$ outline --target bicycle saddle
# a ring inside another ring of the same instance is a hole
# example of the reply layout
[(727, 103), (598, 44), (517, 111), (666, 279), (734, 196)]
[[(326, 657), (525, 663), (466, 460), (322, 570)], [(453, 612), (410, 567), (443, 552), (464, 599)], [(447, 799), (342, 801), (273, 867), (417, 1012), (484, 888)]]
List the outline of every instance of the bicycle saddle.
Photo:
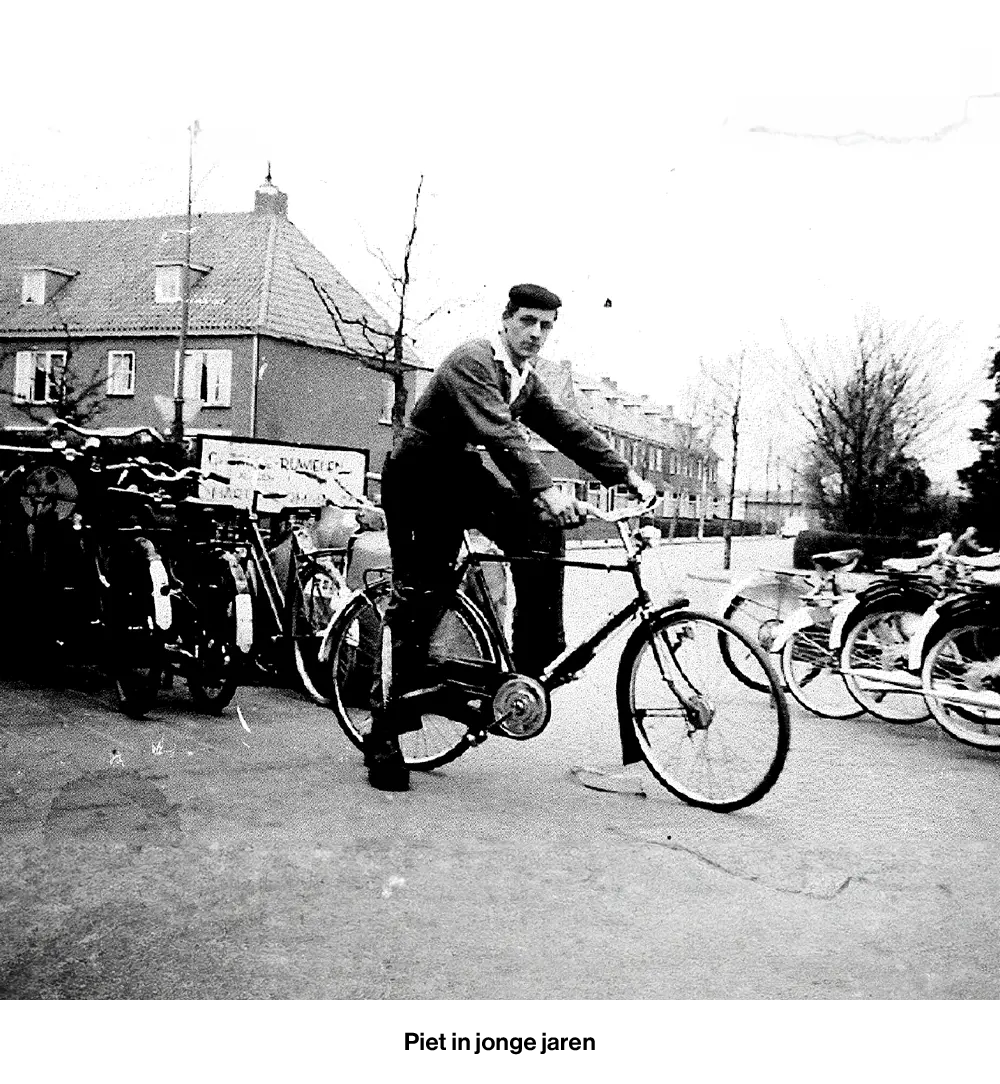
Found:
[(863, 551), (859, 549), (849, 549), (844, 550), (813, 554), (811, 560), (814, 566), (821, 571), (829, 572), (839, 569), (844, 569), (856, 563), (863, 555)]

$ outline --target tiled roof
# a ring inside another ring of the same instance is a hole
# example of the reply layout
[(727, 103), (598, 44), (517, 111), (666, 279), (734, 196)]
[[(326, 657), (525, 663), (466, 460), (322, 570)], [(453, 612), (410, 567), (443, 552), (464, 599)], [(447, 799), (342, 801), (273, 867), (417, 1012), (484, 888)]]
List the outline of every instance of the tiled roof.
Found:
[[(180, 327), (180, 303), (165, 304), (154, 301), (155, 265), (183, 259), (183, 215), (141, 219), (0, 224), (0, 336), (63, 331), (61, 316), (75, 333), (85, 335), (178, 334)], [(191, 255), (192, 263), (212, 268), (192, 285), (188, 330), (192, 335), (258, 332), (334, 350), (372, 353), (360, 329), (350, 322), (364, 318), (372, 326), (388, 332), (386, 323), (288, 219), (278, 214), (250, 213), (207, 213), (195, 216)], [(55, 296), (55, 304), (21, 305), (22, 270), (40, 266), (59, 267), (78, 272)], [(347, 321), (340, 329), (327, 311), (312, 282), (306, 271), (334, 302)], [(422, 365), (410, 349), (405, 356), (411, 364)]]

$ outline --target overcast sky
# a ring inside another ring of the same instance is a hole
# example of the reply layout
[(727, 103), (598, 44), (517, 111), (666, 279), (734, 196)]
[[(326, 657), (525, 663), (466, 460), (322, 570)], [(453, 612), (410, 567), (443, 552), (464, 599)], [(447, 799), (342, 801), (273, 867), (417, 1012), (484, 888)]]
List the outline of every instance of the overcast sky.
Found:
[[(555, 4), (394, 4), (164, 5), (137, 17), (134, 6), (51, 4), (16, 15), (8, 41), (33, 44), (4, 50), (8, 100), (0, 159), (0, 218), (7, 221), (156, 215), (184, 210), (188, 125), (197, 118), (195, 211), (248, 210), (270, 159), (275, 182), (289, 194), (291, 219), (364, 294), (387, 296), (384, 278), (366, 243), (399, 260), (420, 174), (425, 176), (414, 265), (413, 312), (422, 314), (451, 299), (451, 308), (417, 331), (417, 350), (432, 363), (466, 336), (491, 332), (509, 284), (531, 279), (560, 293), (565, 304), (548, 352), (662, 402), (678, 402), (701, 357), (723, 357), (743, 348), (782, 352), (788, 336), (801, 343), (845, 335), (866, 308), (911, 325), (919, 319), (956, 327), (948, 374), (974, 391), (1000, 327), (1000, 217), (997, 206), (1000, 88), (993, 19), (957, 5), (931, 18), (916, 4), (824, 6), (819, 15), (802, 5)], [(964, 420), (936, 475), (970, 459)]]

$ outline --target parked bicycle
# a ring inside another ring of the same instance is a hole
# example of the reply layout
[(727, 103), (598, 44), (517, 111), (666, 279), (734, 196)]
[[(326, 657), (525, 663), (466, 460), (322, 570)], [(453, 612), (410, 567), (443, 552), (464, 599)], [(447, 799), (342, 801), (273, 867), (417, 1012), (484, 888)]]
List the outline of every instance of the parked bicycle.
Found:
[[(285, 502), (288, 494), (275, 491), (253, 490), (249, 507), (235, 508), (241, 545), (239, 551), (254, 598), (255, 629), (252, 655), (260, 670), (272, 676), (292, 664), (307, 695), (319, 704), (329, 704), (331, 694), (328, 667), (317, 660), (323, 637), (337, 609), (350, 594), (344, 573), (348, 537), (344, 535), (328, 546), (318, 526), (323, 508), (311, 507), (279, 507), (278, 543), (274, 543), (261, 526), (260, 502)], [(309, 471), (297, 470), (298, 474), (324, 485), (327, 480)], [(228, 460), (231, 466), (253, 466), (242, 460)], [(334, 500), (327, 500), (327, 507), (334, 507)]]
[(812, 713), (827, 718), (846, 719), (858, 716), (863, 711), (849, 694), (840, 671), (837, 655), (830, 645), (830, 633), (837, 620), (838, 611), (850, 602), (850, 595), (845, 595), (840, 578), (854, 569), (863, 554), (858, 548), (815, 554), (811, 558), (816, 575), (812, 588), (801, 597), (801, 606), (784, 620), (774, 634), (771, 651), (779, 657), (784, 684), (794, 699)]
[(831, 647), (839, 652), (840, 668), (850, 695), (862, 709), (888, 722), (910, 724), (928, 718), (929, 711), (916, 673), (909, 673), (911, 646), (915, 637), (922, 638), (922, 630), (932, 622), (938, 604), (955, 591), (961, 576), (947, 556), (965, 540), (968, 531), (956, 541), (947, 531), (936, 538), (918, 544), (933, 551), (926, 556), (912, 559), (893, 558), (883, 562), (880, 578), (857, 596), (841, 613), (831, 633)]
[[(15, 560), (32, 603), (24, 610), (24, 635), (32, 655), (51, 672), (73, 662), (97, 664), (112, 680), (119, 709), (132, 716), (141, 717), (152, 704), (160, 672), (162, 635), (169, 622), (169, 601), (165, 598), (166, 572), (154, 545), (135, 521), (133, 493), (119, 490), (111, 483), (132, 461), (106, 462), (107, 455), (136, 450), (135, 438), (162, 439), (146, 426), (126, 433), (79, 427), (55, 418), (50, 425), (54, 434), (43, 462), (24, 462), (4, 482), (5, 513), (18, 516), (23, 539)], [(83, 437), (82, 447), (71, 447), (63, 435), (68, 431)]]
[(201, 709), (218, 715), (230, 702), (241, 682), (246, 654), (253, 640), (251, 601), (246, 577), (237, 558), (232, 526), (234, 510), (229, 506), (199, 500), (191, 492), (193, 482), (203, 480), (229, 482), (223, 476), (191, 466), (175, 470), (168, 464), (141, 458), (123, 466), (115, 492), (132, 493), (132, 499), (143, 505), (143, 528), (155, 543), (166, 570), (170, 612), (162, 643), (163, 677), (168, 683), (175, 672), (185, 679), (193, 701)]
[[(432, 638), (426, 686), (405, 696), (422, 713), (422, 729), (401, 735), (400, 744), (408, 767), (427, 770), (450, 762), (492, 734), (523, 741), (539, 735), (550, 719), (550, 692), (574, 679), (615, 633), (638, 621), (621, 652), (616, 691), (619, 725), (626, 750), (641, 756), (660, 783), (686, 803), (719, 811), (737, 810), (761, 799), (778, 779), (787, 755), (790, 730), (788, 708), (779, 681), (764, 651), (747, 635), (723, 618), (689, 609), (685, 598), (655, 610), (642, 578), (642, 558), (653, 543), (654, 528), (631, 529), (629, 521), (650, 510), (648, 506), (607, 513), (588, 507), (589, 514), (615, 524), (625, 550), (625, 563), (602, 563), (545, 556), (512, 557), (472, 551), (467, 545), (455, 569), (456, 592), (444, 610)], [(552, 559), (566, 567), (621, 572), (632, 577), (635, 597), (580, 643), (566, 650), (538, 676), (517, 674), (483, 574), (484, 563)], [(359, 748), (372, 722), (367, 700), (372, 684), (374, 642), (364, 632), (377, 626), (390, 586), (382, 579), (356, 592), (333, 623), (321, 656), (329, 662), (333, 692), (331, 706), (344, 733)], [(755, 696), (749, 686), (732, 674), (725, 660), (725, 652), (754, 659), (757, 669), (751, 676), (764, 692)]]

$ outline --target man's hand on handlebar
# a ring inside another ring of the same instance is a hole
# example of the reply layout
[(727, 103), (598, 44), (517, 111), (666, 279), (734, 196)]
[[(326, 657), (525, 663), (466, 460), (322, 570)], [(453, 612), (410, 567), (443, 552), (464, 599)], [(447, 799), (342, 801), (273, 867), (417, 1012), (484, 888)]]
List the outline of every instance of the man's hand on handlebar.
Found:
[(554, 485), (534, 495), (534, 504), (541, 514), (543, 520), (565, 527), (576, 527), (584, 523), (587, 517), (586, 508), (572, 496), (568, 495)]
[(643, 505), (650, 506), (657, 500), (657, 491), (654, 484), (644, 479), (635, 470), (630, 470), (626, 483), (630, 491)]

